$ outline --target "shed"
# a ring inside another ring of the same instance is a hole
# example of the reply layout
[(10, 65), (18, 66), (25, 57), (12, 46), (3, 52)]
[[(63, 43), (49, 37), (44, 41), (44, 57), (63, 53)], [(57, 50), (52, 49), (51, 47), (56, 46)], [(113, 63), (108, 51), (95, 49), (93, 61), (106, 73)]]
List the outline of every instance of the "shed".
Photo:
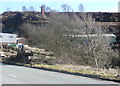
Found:
[(15, 34), (4, 33), (0, 33), (0, 45), (4, 45), (15, 44), (17, 43), (17, 35)]

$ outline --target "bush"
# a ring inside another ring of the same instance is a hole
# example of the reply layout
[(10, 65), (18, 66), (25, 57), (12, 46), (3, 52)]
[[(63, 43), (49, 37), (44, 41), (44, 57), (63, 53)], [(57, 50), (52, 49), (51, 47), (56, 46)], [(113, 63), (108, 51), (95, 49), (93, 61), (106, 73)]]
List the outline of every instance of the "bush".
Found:
[[(101, 36), (101, 35), (106, 33), (104, 28), (100, 26), (95, 24), (95, 20), (89, 15), (86, 15), (82, 14), (78, 16), (74, 14), (75, 15), (70, 16), (66, 14), (52, 13), (51, 13), (49, 18), (50, 20), (50, 22), (46, 24), (42, 25), (38, 25), (27, 23), (23, 24), (23, 25), (21, 28), (26, 32), (29, 42), (30, 45), (33, 45), (42, 48), (46, 49), (46, 50), (54, 52), (55, 55), (58, 63), (78, 64), (96, 66), (97, 68), (100, 67), (104, 67), (107, 65), (112, 63), (111, 61), (113, 57), (111, 56), (116, 52), (110, 49), (109, 43), (110, 39), (103, 36)], [(87, 42), (84, 37), (77, 37), (80, 35), (86, 35), (87, 37), (86, 36)], [(93, 38), (91, 38), (91, 34), (95, 34), (96, 36)], [(119, 56), (113, 55), (117, 58)]]

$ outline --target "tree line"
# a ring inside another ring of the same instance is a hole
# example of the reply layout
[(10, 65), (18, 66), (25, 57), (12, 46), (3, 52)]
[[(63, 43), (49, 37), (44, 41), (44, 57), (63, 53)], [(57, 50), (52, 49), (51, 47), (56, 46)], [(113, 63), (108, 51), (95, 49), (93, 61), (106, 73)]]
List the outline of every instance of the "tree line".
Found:
[[(62, 11), (65, 12), (73, 12), (74, 11), (72, 7), (66, 3), (67, 4), (62, 4), (61, 7)], [(23, 12), (28, 11), (36, 11), (34, 12), (38, 11), (32, 6), (26, 7), (27, 6), (22, 6), (22, 10)], [(45, 12), (58, 11), (55, 9), (51, 9), (48, 5), (47, 7), (44, 3), (42, 6), (44, 6), (45, 10)], [(84, 8), (83, 4), (79, 4), (78, 6), (78, 10), (81, 12), (85, 11), (84, 10)], [(8, 7), (7, 6), (6, 11), (11, 11), (10, 7)], [(40, 5), (40, 7), (41, 7), (41, 6)]]

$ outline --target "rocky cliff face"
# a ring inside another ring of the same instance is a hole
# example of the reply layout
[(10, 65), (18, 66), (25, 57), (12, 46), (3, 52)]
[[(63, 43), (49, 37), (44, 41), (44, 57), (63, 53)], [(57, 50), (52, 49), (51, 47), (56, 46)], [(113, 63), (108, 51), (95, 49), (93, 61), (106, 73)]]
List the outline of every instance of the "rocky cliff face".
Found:
[[(10, 33), (15, 32), (18, 30), (19, 26), (25, 22), (28, 22), (36, 24), (46, 23), (49, 22), (49, 17), (48, 19), (50, 13), (49, 12), (44, 14), (43, 14), (40, 12), (31, 12), (33, 11), (22, 12), (14, 11), (16, 12), (9, 11), (11, 12), (5, 12), (0, 15), (0, 19), (2, 20), (3, 28), (3, 30), (1, 31), (6, 32), (12, 32)], [(89, 12), (85, 14), (89, 14), (93, 16), (97, 22), (120, 22), (120, 13), (109, 13), (93, 12)], [(68, 12), (64, 13), (67, 14), (71, 16), (74, 14), (80, 15), (80, 12)], [(59, 14), (63, 14), (62, 12)], [(47, 15), (48, 17), (44, 16)]]
[(4, 12), (2, 15), (2, 21), (3, 27), (2, 32), (11, 32), (9, 33), (17, 32), (19, 28), (19, 26), (20, 26), (25, 22), (27, 22), (37, 24), (45, 23), (49, 22), (49, 18), (44, 15), (43, 15), (39, 12)]
[[(40, 12), (34, 12), (30, 11), (24, 12), (16, 12), (18, 11), (14, 12), (10, 11), (11, 12), (5, 12), (0, 15), (0, 19), (2, 22), (2, 24), (0, 24), (0, 28), (1, 26), (2, 28), (2, 32), (6, 32), (11, 33), (19, 32), (19, 27), (25, 22), (27, 22), (35, 24), (39, 24), (44, 23), (44, 24), (49, 22), (49, 18), (48, 18), (50, 14), (49, 12), (48, 12), (44, 14), (43, 12), (43, 14)], [(109, 13), (93, 12), (89, 12), (85, 14), (89, 14), (93, 16), (97, 22), (101, 22), (101, 24), (112, 27), (113, 28), (114, 26), (115, 30), (110, 30), (112, 34), (113, 32), (116, 36), (117, 34), (117, 39), (120, 44), (120, 28), (119, 30), (120, 26), (119, 23), (117, 24), (119, 25), (116, 25), (118, 21), (119, 22), (120, 22), (120, 13)], [(79, 12), (70, 12), (62, 13), (62, 12), (59, 14), (67, 14), (71, 16), (71, 18), (73, 14), (75, 14), (79, 15), (81, 13)], [(47, 18), (46, 16), (47, 14)], [(115, 26), (114, 24), (115, 23)], [(1, 28), (0, 29), (1, 31)]]

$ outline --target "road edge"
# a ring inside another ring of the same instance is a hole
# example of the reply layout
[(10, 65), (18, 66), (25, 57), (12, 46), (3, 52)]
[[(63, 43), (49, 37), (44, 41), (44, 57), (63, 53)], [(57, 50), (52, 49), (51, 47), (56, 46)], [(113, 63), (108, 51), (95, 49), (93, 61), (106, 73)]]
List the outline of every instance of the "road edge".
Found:
[(99, 75), (86, 74), (74, 72), (70, 72), (65, 70), (61, 70), (49, 68), (43, 67), (27, 66), (29, 65), (22, 64), (18, 63), (20, 64), (14, 63), (10, 62), (12, 63), (8, 62), (1, 62), (2, 64), (6, 64), (13, 65), (26, 67), (31, 68), (44, 70), (49, 71), (61, 73), (68, 74), (72, 75), (85, 77), (90, 78), (101, 80), (111, 81), (115, 82), (120, 83), (120, 80), (111, 79), (104, 77), (102, 77)]

